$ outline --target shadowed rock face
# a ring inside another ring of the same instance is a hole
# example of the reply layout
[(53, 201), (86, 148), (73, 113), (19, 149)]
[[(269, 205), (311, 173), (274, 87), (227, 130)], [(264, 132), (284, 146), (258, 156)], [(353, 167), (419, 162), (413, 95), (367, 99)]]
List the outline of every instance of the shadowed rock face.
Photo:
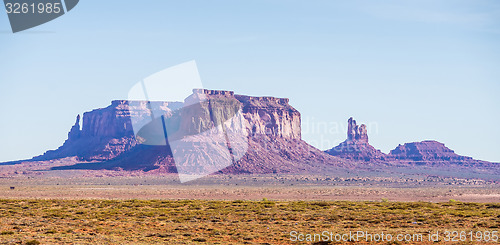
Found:
[[(84, 113), (82, 129), (80, 131), (80, 116), (78, 115), (75, 125), (71, 129), (67, 139), (62, 146), (56, 150), (48, 151), (41, 156), (35, 157), (31, 160), (49, 160), (62, 158), (76, 156), (83, 161), (100, 161), (112, 159), (139, 144), (135, 138), (130, 115), (133, 114), (138, 118), (148, 118), (152, 116), (146, 102), (137, 102), (131, 103), (125, 100), (114, 100), (109, 107), (98, 109)], [(157, 110), (169, 116), (172, 110), (179, 108), (182, 104), (178, 102), (151, 102), (151, 106)]]
[[(196, 89), (184, 102), (151, 102), (150, 106), (144, 101), (131, 101), (121, 100), (113, 101), (110, 106), (84, 113), (82, 130), (80, 130), (79, 117), (69, 133), (68, 139), (58, 150), (50, 151), (32, 160), (48, 160), (74, 156), (83, 161), (99, 161), (101, 164), (79, 165), (74, 168), (110, 169), (119, 168), (130, 170), (147, 170), (161, 169), (161, 172), (177, 172), (170, 147), (152, 144), (142, 145), (143, 139), (150, 140), (149, 134), (164, 135), (154, 131), (154, 125), (158, 119), (144, 125), (136, 139), (132, 125), (138, 122), (151, 120), (151, 110), (157, 117), (161, 113), (165, 119), (169, 140), (176, 139), (176, 134), (187, 136), (202, 134), (223, 123), (231, 123), (231, 118), (237, 113), (242, 113), (243, 123), (248, 140), (248, 149), (243, 157), (232, 166), (222, 171), (229, 173), (288, 173), (303, 172), (306, 168), (310, 172), (321, 171), (321, 164), (339, 164), (341, 160), (326, 154), (301, 140), (301, 114), (289, 104), (289, 100), (282, 98), (236, 95), (231, 91)], [(200, 145), (195, 151), (210, 151)], [(192, 158), (189, 162), (196, 168), (196, 158)], [(238, 145), (231, 145), (232, 152), (238, 150)], [(200, 103), (199, 97), (205, 97), (208, 99)], [(196, 146), (198, 142), (186, 142)], [(153, 110), (147, 108), (152, 106)]]
[(81, 136), (80, 123), (80, 115), (78, 115), (76, 119), (76, 121), (74, 125), (71, 129), (69, 133), (68, 132), (68, 137), (67, 141), (74, 141), (78, 140)]
[[(493, 166), (489, 163), (458, 155), (441, 143), (434, 141), (417, 142), (400, 145), (389, 154), (384, 154), (369, 144), (367, 128), (364, 124), (358, 125), (352, 117), (348, 121), (347, 140), (324, 153), (301, 140), (301, 114), (290, 105), (288, 99), (269, 97), (255, 97), (235, 94), (231, 91), (197, 89), (183, 102), (157, 102), (114, 100), (109, 107), (94, 110), (83, 114), (83, 124), (80, 130), (80, 115), (72, 127), (64, 144), (56, 150), (46, 152), (43, 156), (34, 157), (31, 161), (59, 159), (69, 157), (75, 157), (82, 162), (91, 162), (53, 169), (115, 169), (151, 171), (161, 173), (173, 173), (178, 171), (173, 157), (178, 151), (169, 143), (177, 131), (182, 136), (195, 136), (191, 139), (182, 142), (190, 145), (189, 149), (203, 154), (185, 154), (190, 168), (198, 168), (200, 159), (195, 156), (205, 156), (212, 158), (211, 152), (220, 150), (205, 147), (199, 144), (198, 135), (224, 123), (243, 125), (245, 146), (227, 144), (221, 147), (228, 149), (232, 154), (244, 148), (242, 156), (232, 164), (219, 172), (236, 174), (247, 173), (267, 174), (272, 173), (324, 173), (333, 167), (346, 167), (351, 168), (363, 161), (363, 166), (381, 166), (373, 164), (398, 164), (398, 166), (435, 165), (447, 166), (451, 164)], [(152, 138), (146, 137), (148, 133), (159, 134), (162, 142), (166, 140), (161, 133), (147, 130), (149, 124), (154, 124), (159, 115), (163, 115), (169, 128), (168, 145), (140, 144)], [(144, 126), (136, 138), (132, 125), (138, 124)], [(232, 121), (234, 114), (238, 114), (237, 121)], [(201, 96), (207, 99), (200, 103)], [(214, 162), (220, 162), (220, 159), (214, 158)]]
[(343, 142), (337, 146), (325, 152), (331, 155), (336, 156), (347, 159), (356, 160), (372, 161), (379, 160), (383, 160), (387, 158), (385, 154), (380, 151), (376, 149), (368, 143), (368, 137), (367, 132), (366, 125), (362, 124), (358, 126), (356, 122), (351, 116), (348, 121), (347, 139)]

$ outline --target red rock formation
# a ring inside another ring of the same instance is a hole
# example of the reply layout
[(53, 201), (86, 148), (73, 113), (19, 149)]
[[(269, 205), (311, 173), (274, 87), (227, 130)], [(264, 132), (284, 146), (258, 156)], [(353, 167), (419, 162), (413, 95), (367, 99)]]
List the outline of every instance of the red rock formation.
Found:
[(405, 143), (404, 145), (400, 145), (389, 153), (396, 159), (412, 160), (416, 161), (439, 160), (469, 160), (473, 158), (461, 156), (454, 153), (454, 151), (448, 148), (442, 143), (435, 141), (423, 141), (421, 142)]
[(253, 136), (249, 142), (249, 146), (247, 154), (239, 161), (233, 165), (226, 168), (221, 171), (222, 173), (239, 174), (243, 173), (262, 174), (278, 173), (301, 174), (325, 174), (334, 167), (342, 166), (346, 167), (349, 163), (333, 156), (329, 155), (299, 139), (281, 138), (258, 136)]
[(364, 143), (368, 143), (368, 138), (366, 126), (367, 125), (363, 124), (359, 126), (357, 125), (355, 120), (351, 117), (348, 121), (348, 125), (347, 140), (352, 141), (360, 142)]
[(384, 160), (388, 157), (380, 151), (376, 149), (368, 143), (368, 137), (367, 132), (366, 125), (363, 124), (358, 126), (351, 116), (348, 121), (347, 140), (343, 142), (337, 146), (325, 152), (331, 155), (336, 156), (347, 159), (356, 160), (373, 161), (377, 161)]
[(76, 121), (74, 126), (72, 126), (72, 127), (69, 133), (68, 132), (68, 137), (67, 141), (75, 141), (79, 139), (81, 135), (80, 124), (80, 115), (77, 115)]
[[(337, 166), (352, 167), (357, 165), (354, 161), (365, 161), (364, 166), (375, 166), (395, 163), (400, 165), (417, 164), (440, 164), (444, 166), (455, 163), (467, 165), (487, 163), (467, 157), (459, 156), (439, 142), (427, 141), (400, 145), (387, 156), (369, 144), (366, 126), (362, 124), (358, 126), (355, 120), (349, 118), (347, 140), (325, 153), (309, 145), (301, 139), (301, 114), (290, 105), (288, 99), (269, 97), (254, 97), (235, 94), (231, 91), (201, 90), (194, 90), (192, 95), (183, 102), (154, 102), (117, 100), (112, 102), (110, 106), (84, 113), (82, 129), (80, 130), (80, 116), (68, 134), (68, 138), (62, 146), (32, 160), (48, 160), (75, 157), (80, 161), (91, 162), (57, 169), (79, 168), (86, 169), (116, 169), (164, 172), (177, 172), (170, 145), (155, 146), (141, 144), (136, 140), (132, 125), (150, 122), (153, 112), (156, 116), (164, 115), (167, 120), (173, 120), (181, 114), (179, 128), (183, 133), (196, 135), (230, 119), (241, 108), (245, 129), (248, 133), (248, 149), (242, 158), (220, 172), (227, 173), (324, 173)], [(229, 151), (233, 152), (238, 150), (238, 146), (228, 144)], [(207, 100), (196, 105), (190, 102), (200, 102), (199, 98), (205, 96)], [(207, 151), (202, 147), (197, 147), (197, 151)], [(196, 160), (192, 160), (193, 166), (197, 166)]]
[(256, 135), (261, 134), (292, 139), (301, 139), (301, 115), (297, 110), (288, 104), (289, 100), (285, 98), (263, 97), (255, 97), (239, 95), (235, 95), (235, 98), (243, 104), (243, 111), (245, 119), (247, 120), (250, 127), (250, 131), (252, 135)]
[[(150, 117), (150, 110), (147, 109), (147, 102), (138, 102), (130, 103), (124, 100), (117, 100), (112, 102), (110, 106), (84, 113), (82, 130), (80, 130), (79, 120), (79, 115), (75, 124), (71, 129), (67, 139), (62, 146), (55, 150), (47, 152), (41, 156), (35, 157), (31, 160), (49, 160), (75, 156), (82, 161), (100, 161), (113, 159), (128, 150), (134, 147), (138, 144), (134, 134), (130, 115), (135, 114), (139, 118), (145, 118)], [(181, 106), (176, 102), (151, 102), (152, 106), (157, 111), (168, 114), (175, 108)]]
[[(236, 111), (241, 110), (243, 114), (244, 124), (248, 133), (248, 149), (244, 157), (228, 168), (222, 171), (228, 173), (265, 173), (284, 172), (291, 173), (304, 171), (313, 172), (321, 172), (324, 166), (340, 164), (342, 160), (326, 154), (302, 141), (300, 123), (301, 125), (300, 113), (290, 105), (288, 99), (269, 97), (256, 97), (236, 95), (231, 91), (224, 91), (196, 89), (190, 97), (186, 98), (184, 104), (190, 105), (178, 110), (183, 103), (161, 102), (152, 102), (158, 113), (162, 113), (169, 120), (174, 120), (179, 117), (179, 130), (186, 134), (199, 134), (232, 117)], [(175, 172), (175, 166), (170, 148), (166, 146), (156, 146), (140, 145), (135, 138), (131, 120), (131, 114), (139, 121), (152, 117), (147, 106), (147, 102), (115, 101), (108, 107), (84, 113), (82, 130), (79, 137), (70, 137), (63, 146), (54, 151), (50, 151), (34, 160), (45, 160), (73, 156), (77, 156), (80, 160), (87, 161), (97, 160), (103, 162), (98, 164), (83, 164), (74, 167), (79, 168), (103, 168), (108, 169), (119, 168), (127, 170), (153, 170), (161, 167), (162, 171)], [(200, 102), (199, 98), (204, 94), (208, 100), (195, 104), (190, 102)], [(70, 134), (76, 134), (79, 125), (74, 125)], [(238, 146), (231, 146), (233, 152)]]
[(452, 150), (447, 147), (442, 143), (435, 141), (429, 141), (406, 143), (404, 145), (400, 145), (393, 150), (389, 154), (393, 159), (404, 162), (411, 163), (431, 165), (442, 164), (447, 164), (445, 165), (454, 164), (469, 165), (486, 164), (490, 164), (490, 163), (483, 161), (476, 160), (470, 157), (458, 155)]

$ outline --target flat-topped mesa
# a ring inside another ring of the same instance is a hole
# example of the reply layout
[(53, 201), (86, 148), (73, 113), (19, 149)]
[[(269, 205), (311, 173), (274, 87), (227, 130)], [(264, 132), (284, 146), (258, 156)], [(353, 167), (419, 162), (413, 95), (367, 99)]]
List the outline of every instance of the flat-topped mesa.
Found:
[(273, 105), (279, 105), (292, 108), (294, 110), (289, 104), (289, 98), (279, 98), (267, 96), (263, 96), (259, 97), (255, 96), (239, 95), (234, 93), (234, 91), (219, 90), (199, 89), (193, 89), (193, 95), (203, 94), (210, 98), (224, 97), (229, 98), (234, 98), (244, 104), (259, 105), (259, 103), (265, 103)]
[(235, 95), (235, 99), (236, 98), (243, 103), (247, 102), (254, 105), (258, 105), (258, 103), (269, 103), (269, 104), (285, 106), (285, 107), (289, 106), (292, 107), (287, 103), (289, 103), (289, 99), (288, 98), (284, 98), (268, 97), (269, 96), (262, 97), (258, 97), (242, 95)]
[[(301, 139), (300, 114), (297, 110), (288, 104), (288, 99), (269, 97), (256, 97), (240, 95), (235, 95), (233, 91), (210, 90), (204, 89), (194, 89), (192, 95), (187, 98), (185, 102), (145, 101), (113, 100), (108, 107), (93, 110), (83, 114), (82, 128), (80, 131), (80, 118), (78, 117), (76, 123), (68, 134), (68, 139), (59, 149), (47, 152), (35, 160), (45, 160), (75, 156), (83, 160), (107, 160), (112, 159), (127, 151), (138, 144), (135, 138), (133, 126), (163, 115), (167, 118), (182, 109), (184, 127), (190, 130), (198, 130), (213, 126), (211, 121), (216, 117), (226, 120), (234, 115), (240, 109), (245, 120), (244, 124), (250, 137), (262, 135), (276, 138)], [(207, 107), (203, 105), (193, 108), (186, 108), (193, 104), (185, 103), (189, 98), (194, 99), (202, 94), (206, 96), (205, 100), (194, 100), (198, 103), (208, 103)]]
[(120, 155), (124, 152), (136, 146), (138, 143), (135, 138), (132, 123), (132, 117), (135, 120), (144, 120), (151, 117), (151, 111), (147, 107), (152, 107), (154, 112), (168, 115), (173, 110), (181, 106), (182, 102), (167, 102), (155, 101), (151, 102), (143, 101), (114, 100), (108, 107), (96, 109), (83, 114), (83, 119), (82, 128), (80, 131), (80, 116), (78, 116), (75, 124), (68, 134), (68, 138), (61, 147), (56, 150), (48, 151), (41, 156), (33, 158), (35, 160), (46, 160), (76, 156), (81, 160), (87, 161), (96, 160), (107, 160), (112, 159)]
[(233, 99), (239, 100), (243, 115), (247, 122), (246, 126), (250, 136), (254, 136), (258, 135), (262, 136), (279, 137), (301, 140), (301, 114), (289, 104), (289, 99), (285, 98), (265, 97), (260, 97), (241, 95), (236, 94), (232, 91), (197, 89), (193, 89), (193, 94), (185, 100), (189, 105), (193, 100), (201, 100), (200, 94), (205, 95), (207, 100), (218, 100), (219, 104), (211, 101), (211, 105), (217, 104), (217, 107), (212, 106), (212, 111), (223, 109), (218, 107), (231, 106), (230, 103), (220, 103), (221, 101), (229, 102)]
[(143, 120), (151, 117), (152, 113), (168, 115), (174, 110), (182, 106), (182, 102), (143, 101), (113, 100), (111, 105), (105, 108), (96, 109), (92, 111), (83, 113), (82, 137), (106, 137), (119, 138), (125, 136), (133, 136), (134, 132), (131, 120)]
[(381, 152), (382, 151), (376, 149), (368, 143), (368, 137), (366, 125), (363, 124), (358, 126), (355, 120), (351, 116), (348, 121), (347, 139), (343, 142), (329, 150), (325, 151), (327, 153), (331, 155), (336, 156), (347, 159), (368, 161), (375, 160), (382, 160), (386, 159), (386, 155)]
[[(177, 102), (166, 102), (156, 101), (150, 102), (150, 106), (155, 107), (154, 111), (159, 111), (168, 117), (176, 110), (182, 107), (182, 105), (191, 105), (193, 102), (198, 103), (206, 99), (210, 105), (210, 110), (216, 114), (233, 111), (234, 101), (239, 102), (244, 117), (247, 121), (246, 127), (251, 135), (265, 135), (273, 137), (281, 137), (293, 139), (301, 139), (301, 115), (296, 109), (289, 105), (289, 99), (285, 98), (245, 96), (236, 94), (232, 91), (200, 89), (193, 89), (193, 94), (186, 98), (185, 103)], [(109, 107), (102, 109), (98, 109), (84, 114), (82, 135), (119, 137), (125, 135), (133, 135), (133, 130), (130, 118), (147, 118), (151, 116), (147, 101), (138, 101), (116, 100)], [(207, 96), (201, 100), (201, 95)]]
[(427, 141), (407, 143), (400, 145), (390, 152), (390, 155), (396, 159), (400, 160), (419, 161), (430, 161), (434, 162), (445, 161), (469, 161), (473, 160), (471, 157), (461, 156), (457, 154), (452, 150), (447, 147), (442, 143), (436, 141), (428, 140)]
[(235, 95), (235, 98), (243, 104), (243, 114), (248, 123), (249, 131), (251, 135), (263, 135), (275, 137), (280, 137), (301, 140), (301, 116), (300, 112), (288, 104), (289, 100), (285, 98), (265, 97), (256, 97), (240, 95)]

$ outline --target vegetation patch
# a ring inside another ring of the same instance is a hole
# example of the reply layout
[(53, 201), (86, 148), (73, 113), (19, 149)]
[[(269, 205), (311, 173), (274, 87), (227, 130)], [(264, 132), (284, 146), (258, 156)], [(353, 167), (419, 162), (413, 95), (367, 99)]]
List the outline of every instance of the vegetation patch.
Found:
[(2, 225), (0, 229), (0, 243), (39, 244), (58, 244), (65, 243), (88, 244), (155, 244), (159, 243), (182, 244), (290, 244), (290, 232), (295, 231), (303, 233), (320, 233), (324, 231), (339, 233), (355, 232), (359, 230), (370, 232), (425, 234), (431, 231), (457, 230), (475, 231), (498, 230), (500, 222), (500, 203), (469, 203), (452, 201), (441, 203), (415, 202), (395, 202), (382, 200), (377, 202), (327, 201), (274, 201), (263, 199), (259, 201), (172, 200), (174, 201), (157, 200), (0, 200), (0, 221)]

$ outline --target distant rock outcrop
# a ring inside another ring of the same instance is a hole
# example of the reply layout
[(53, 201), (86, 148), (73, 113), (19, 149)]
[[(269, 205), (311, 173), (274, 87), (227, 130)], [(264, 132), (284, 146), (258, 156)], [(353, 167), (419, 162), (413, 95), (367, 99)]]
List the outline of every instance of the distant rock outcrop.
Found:
[(365, 124), (357, 125), (355, 120), (352, 117), (348, 119), (348, 125), (347, 140), (350, 141), (362, 143), (368, 143), (368, 138), (366, 126)]
[(357, 125), (356, 121), (351, 117), (348, 121), (347, 141), (346, 140), (337, 146), (325, 152), (331, 155), (336, 156), (347, 159), (355, 160), (372, 161), (377, 161), (384, 160), (388, 157), (383, 153), (376, 149), (368, 143), (368, 136), (366, 126), (365, 124)]
[(79, 139), (81, 135), (80, 124), (80, 115), (77, 115), (77, 116), (76, 120), (75, 125), (73, 125), (69, 133), (68, 132), (68, 137), (67, 141), (75, 141)]
[(444, 160), (448, 161), (453, 160), (470, 160), (473, 158), (458, 155), (454, 153), (454, 151), (448, 148), (442, 143), (435, 141), (424, 141), (420, 142), (405, 143), (404, 145), (400, 145), (389, 153), (396, 159), (408, 160), (419, 161), (429, 161), (438, 160), (442, 161)]
[(470, 157), (458, 155), (452, 150), (447, 147), (442, 143), (435, 141), (427, 140), (427, 141), (407, 143), (400, 145), (390, 152), (390, 156), (396, 160), (412, 163), (421, 164), (431, 165), (440, 164), (461, 164), (465, 165), (478, 164), (488, 164), (488, 162), (476, 160)]
[[(364, 124), (358, 125), (352, 117), (348, 119), (347, 139), (337, 146), (324, 152), (308, 144), (301, 139), (301, 114), (289, 104), (289, 100), (284, 98), (264, 97), (255, 97), (235, 94), (231, 91), (195, 89), (192, 95), (182, 102), (114, 100), (109, 107), (94, 110), (83, 114), (81, 127), (79, 114), (68, 134), (68, 138), (61, 147), (34, 158), (29, 161), (43, 161), (70, 158), (75, 160), (67, 165), (51, 169), (114, 169), (150, 171), (154, 173), (176, 173), (178, 169), (173, 156), (180, 151), (172, 146), (171, 136), (175, 139), (176, 133), (168, 134), (168, 141), (161, 137), (161, 144), (149, 144), (151, 139), (145, 136), (154, 131), (147, 131), (148, 127), (159, 118), (172, 124), (164, 123), (165, 127), (173, 125), (181, 135), (197, 136), (219, 126), (223, 123), (244, 125), (239, 128), (245, 132), (243, 141), (245, 144), (243, 154), (231, 159), (231, 164), (217, 172), (223, 173), (240, 174), (246, 173), (267, 174), (277, 173), (304, 174), (325, 173), (339, 168), (358, 169), (365, 167), (379, 169), (387, 166), (392, 170), (392, 166), (413, 168), (418, 165), (435, 166), (449, 168), (452, 164), (498, 168), (498, 164), (475, 160), (469, 157), (457, 155), (443, 144), (436, 141), (428, 141), (409, 143), (399, 146), (388, 154), (384, 154), (369, 144), (367, 128)], [(243, 149), (227, 135), (223, 143), (211, 148), (196, 139), (182, 142), (190, 145), (188, 151), (180, 150), (187, 158), (189, 167), (201, 168), (199, 161), (204, 157), (212, 158), (212, 162), (219, 162), (219, 158), (211, 153), (223, 148), (232, 154)], [(133, 125), (144, 125), (138, 132), (134, 132)], [(200, 102), (202, 97), (207, 99)], [(195, 152), (202, 154), (188, 154)]]
[(419, 142), (408, 143), (400, 145), (388, 154), (385, 154), (371, 146), (368, 142), (367, 128), (364, 124), (358, 126), (354, 118), (349, 118), (348, 125), (347, 140), (335, 147), (325, 152), (331, 155), (350, 160), (364, 161), (366, 163), (404, 164), (419, 165), (435, 165), (446, 166), (452, 164), (485, 166), (491, 163), (474, 159), (470, 157), (458, 155), (452, 150), (448, 148), (442, 143), (430, 140)]

